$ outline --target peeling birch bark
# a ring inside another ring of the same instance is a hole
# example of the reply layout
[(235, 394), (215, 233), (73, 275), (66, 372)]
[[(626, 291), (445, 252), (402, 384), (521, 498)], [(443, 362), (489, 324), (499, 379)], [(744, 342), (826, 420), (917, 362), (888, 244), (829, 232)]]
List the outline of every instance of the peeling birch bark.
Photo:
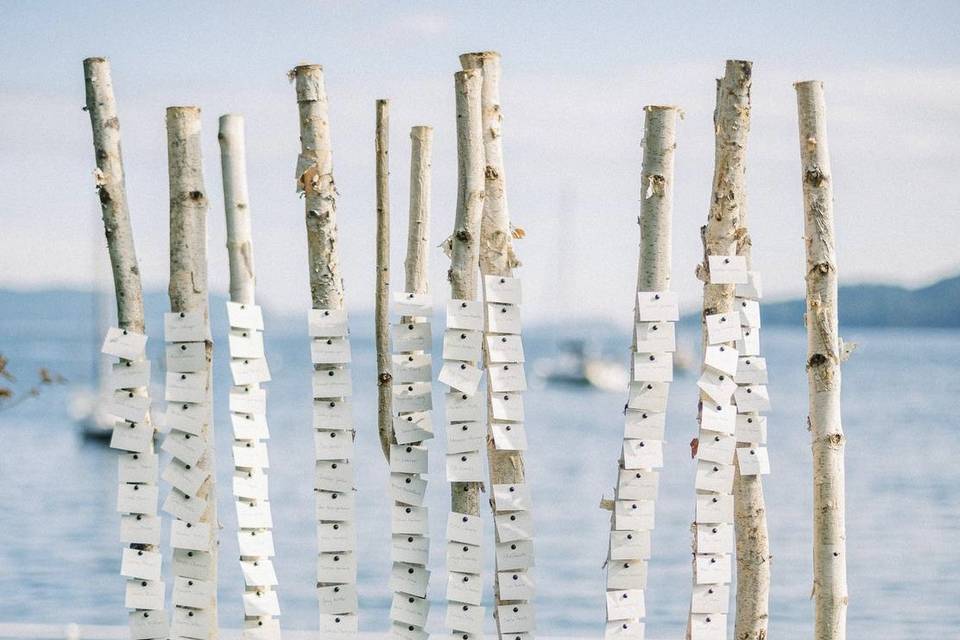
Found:
[[(86, 109), (91, 119), (96, 166), (95, 183), (101, 205), (102, 216), (115, 289), (118, 323), (120, 329), (146, 335), (142, 286), (127, 202), (119, 125), (109, 62), (106, 58), (93, 57), (83, 60), (85, 84)], [(130, 548), (139, 551), (161, 554), (160, 545), (131, 543)], [(130, 388), (132, 394), (148, 396), (149, 391), (147, 387)], [(155, 456), (154, 439), (151, 435), (145, 454)], [(154, 476), (148, 484), (156, 486), (158, 479)], [(150, 423), (149, 411), (145, 420)], [(163, 583), (162, 573), (158, 581)], [(120, 359), (122, 363), (132, 361)]]
[[(479, 70), (460, 71), (455, 74), (458, 161), (458, 197), (454, 231), (451, 241), (451, 266), (447, 276), (451, 286), (451, 298), (473, 301), (477, 296), (477, 288), (481, 227), (484, 197), (484, 157), (481, 112), (481, 90), (482, 76)], [(453, 512), (477, 516), (480, 508), (479, 496), (482, 483), (470, 482), (452, 482), (451, 487), (451, 508)]]
[[(212, 341), (209, 337), (209, 321), (206, 248), (207, 242), (206, 218), (208, 205), (202, 173), (200, 108), (188, 106), (184, 107), (169, 107), (166, 112), (170, 208), (170, 270), (169, 297), (172, 312), (201, 313), (208, 328), (208, 337), (206, 341), (206, 401), (212, 417)], [(208, 638), (218, 638), (216, 593), (219, 522), (217, 516), (215, 472), (214, 426), (211, 418), (206, 421), (201, 431), (205, 452), (196, 465), (208, 475), (195, 496), (207, 502), (199, 522), (209, 524), (209, 545), (211, 560), (204, 579), (214, 586), (206, 610), (210, 625)]]
[(806, 259), (806, 323), (808, 339), (809, 427), (812, 437), (814, 497), (813, 547), (815, 620), (814, 637), (818, 640), (843, 640), (846, 636), (846, 615), (848, 603), (846, 568), (844, 437), (841, 421), (841, 346), (838, 323), (838, 280), (835, 247), (832, 180), (825, 116), (825, 104), (822, 81), (796, 82), (804, 207)]
[(428, 126), (416, 126), (411, 129), (411, 159), (407, 253), (405, 263), (405, 291), (417, 293), (427, 293), (429, 284), (428, 259), (431, 186), (431, 161), (433, 128)]
[(393, 440), (392, 378), (392, 366), (390, 340), (389, 302), (390, 298), (390, 222), (389, 197), (389, 100), (376, 100), (376, 123), (375, 144), (376, 166), (376, 280), (375, 303), (375, 337), (377, 361), (378, 415), (378, 434), (383, 455), (389, 461), (390, 445)]

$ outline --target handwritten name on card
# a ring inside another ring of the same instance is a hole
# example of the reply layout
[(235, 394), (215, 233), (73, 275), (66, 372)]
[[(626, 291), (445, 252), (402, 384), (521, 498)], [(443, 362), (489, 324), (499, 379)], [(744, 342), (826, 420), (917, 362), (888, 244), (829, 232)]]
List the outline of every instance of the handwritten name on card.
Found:
[(676, 351), (675, 325), (671, 322), (638, 322), (635, 327), (636, 351), (643, 353), (671, 353)]
[(754, 475), (765, 475), (770, 473), (770, 467), (767, 447), (752, 446), (737, 449), (737, 459), (741, 475), (745, 476)]
[(486, 336), (487, 351), (491, 363), (521, 363), (525, 362), (525, 357), (523, 349), (521, 335), (504, 334), (502, 335), (490, 335)]
[(666, 410), (669, 388), (669, 383), (661, 382), (632, 382), (629, 387), (628, 402), (628, 408), (653, 412), (665, 412)]
[(618, 476), (617, 498), (627, 500), (655, 500), (657, 495), (659, 480), (659, 472), (643, 469), (620, 469)]
[(463, 329), (449, 329), (444, 332), (442, 357), (446, 360), (454, 360), (468, 362), (477, 362), (480, 358), (482, 342), (482, 332)]
[(629, 589), (627, 590), (614, 590), (606, 592), (606, 611), (608, 620), (626, 620), (636, 618), (645, 617), (644, 596), (643, 590), (635, 589)]
[(663, 452), (662, 441), (654, 440), (641, 440), (625, 439), (623, 442), (623, 448), (622, 452), (625, 469), (648, 469), (663, 467)]
[(228, 336), (228, 345), (231, 356), (237, 358), (260, 358), (264, 357), (264, 351), (263, 336), (261, 332), (255, 331), (248, 329), (230, 329)]
[(406, 323), (400, 323), (391, 325), (391, 329), (394, 351), (401, 352), (409, 352), (418, 351), (429, 352), (431, 349), (431, 324), (428, 322), (410, 322)]
[(429, 540), (426, 536), (410, 534), (392, 535), (391, 558), (391, 562), (400, 562), (424, 566), (428, 563), (429, 549)]
[(611, 560), (645, 560), (651, 557), (651, 530), (619, 531), (615, 530), (610, 532), (609, 553)]
[(348, 335), (348, 329), (347, 314), (345, 310), (335, 309), (311, 309), (308, 313), (308, 328), (309, 336), (314, 338), (337, 337), (344, 337)]
[(268, 531), (244, 531), (240, 530), (237, 534), (238, 543), (240, 555), (244, 556), (265, 557), (271, 557), (275, 556), (275, 550), (272, 532)]
[(259, 305), (227, 301), (226, 306), (229, 326), (233, 328), (262, 331), (264, 328), (262, 310)]
[(351, 404), (349, 399), (345, 398), (343, 399), (328, 399), (314, 400), (313, 405), (313, 418), (312, 423), (314, 429), (331, 428), (337, 428), (342, 429), (351, 428), (353, 423), (352, 418)]
[(400, 292), (393, 292), (392, 296), (393, 302), (393, 311), (397, 314), (403, 316), (416, 316), (424, 317), (432, 315), (432, 307), (431, 296), (426, 293)]
[(469, 544), (480, 545), (482, 540), (482, 520), (477, 516), (454, 512), (448, 513), (446, 532), (446, 538), (451, 541), (464, 542)]
[(695, 523), (704, 523), (708, 524), (719, 523), (723, 523), (732, 524), (734, 511), (733, 495), (697, 495)]
[(112, 389), (129, 389), (149, 386), (151, 375), (151, 364), (149, 360), (141, 360), (135, 361), (128, 360), (111, 365), (111, 374), (110, 381)]
[(484, 275), (484, 285), (485, 301), (490, 302), (502, 303), (516, 305), (521, 304), (522, 293), (521, 280), (513, 277), (492, 275)]
[(102, 353), (129, 360), (139, 360), (143, 358), (145, 354), (145, 348), (147, 340), (147, 336), (129, 330), (112, 327), (108, 329), (101, 349)]
[(497, 537), (500, 542), (509, 542), (517, 540), (528, 540), (533, 538), (533, 521), (532, 516), (529, 511), (515, 511), (513, 512), (507, 512), (495, 513), (494, 517)]
[(206, 370), (206, 344), (202, 342), (179, 342), (167, 344), (165, 348), (165, 359), (167, 372), (200, 372)]
[(724, 494), (728, 494), (732, 492), (734, 476), (734, 466), (731, 464), (722, 464), (700, 460), (697, 464), (695, 486), (696, 490), (709, 491)]
[(430, 354), (396, 354), (391, 356), (394, 383), (426, 382), (430, 382), (432, 378), (432, 364)]
[(486, 314), (487, 330), (492, 333), (520, 334), (522, 326), (519, 307), (513, 305), (493, 303), (486, 304)]
[(747, 385), (766, 384), (768, 380), (767, 367), (765, 358), (757, 356), (748, 356), (739, 358), (735, 379), (738, 384)]
[(393, 420), (395, 437), (398, 444), (406, 444), (424, 441), (433, 438), (433, 431), (431, 413), (430, 411), (422, 411), (394, 416)]
[(734, 436), (719, 433), (707, 432), (700, 435), (697, 451), (696, 459), (723, 464), (732, 464), (736, 444), (736, 440)]
[(349, 339), (345, 337), (330, 337), (326, 338), (315, 338), (311, 340), (311, 362), (314, 364), (349, 364), (351, 361), (351, 348)]
[(488, 372), (491, 390), (496, 393), (505, 392), (519, 392), (527, 389), (524, 367), (524, 364), (514, 363), (500, 363), (502, 364), (492, 365), (488, 368)]
[(707, 257), (710, 280), (710, 284), (746, 284), (748, 281), (748, 276), (746, 260), (746, 256), (728, 255), (712, 255)]
[(482, 370), (466, 362), (452, 361), (445, 361), (438, 376), (438, 381), (454, 389), (470, 395), (475, 393), (482, 377)]
[(446, 477), (448, 482), (484, 482), (484, 471), (482, 461), (482, 454), (478, 451), (472, 451), (446, 455)]
[(317, 370), (313, 371), (312, 378), (313, 398), (327, 398), (344, 397), (352, 395), (352, 382), (349, 368), (329, 368), (327, 369)]
[(486, 443), (486, 431), (483, 424), (479, 422), (464, 422), (450, 424), (446, 425), (447, 443), (447, 454), (453, 454), (474, 451), (478, 451), (484, 447)]
[(446, 309), (446, 327), (449, 329), (462, 329), (482, 331), (484, 327), (484, 307), (483, 302), (454, 299), (448, 301)]
[(493, 485), (493, 495), (495, 508), (497, 512), (510, 511), (529, 511), (532, 502), (529, 491), (529, 487), (525, 484), (501, 484)]
[(697, 584), (708, 584), (729, 583), (731, 579), (731, 556), (728, 554), (702, 554), (698, 553), (695, 557), (695, 572)]
[(206, 321), (202, 312), (171, 312), (164, 314), (164, 336), (166, 342), (204, 342), (208, 336), (208, 330)]
[(525, 571), (518, 570), (516, 571), (501, 571), (497, 573), (497, 582), (502, 600), (528, 600), (533, 598), (535, 590), (534, 578)]
[(704, 316), (707, 329), (708, 344), (716, 344), (740, 340), (742, 336), (741, 327), (738, 314), (734, 312), (732, 313), (721, 313), (708, 315)]
[(770, 410), (770, 402), (768, 390), (765, 385), (749, 385), (738, 387), (734, 395), (738, 413), (766, 412)]
[(701, 375), (697, 383), (698, 388), (712, 401), (717, 404), (724, 405), (729, 403), (737, 387), (732, 375), (721, 373), (707, 369)]
[(393, 395), (393, 410), (399, 413), (409, 413), (426, 411), (432, 409), (432, 391), (430, 383), (408, 383), (401, 385), (394, 385), (392, 389)]
[(633, 381), (671, 382), (673, 379), (673, 362), (672, 353), (633, 353)]
[(736, 422), (736, 410), (733, 405), (725, 404), (715, 404), (708, 400), (702, 403), (700, 425), (702, 429), (730, 435), (734, 433)]
[(645, 322), (676, 322), (679, 317), (678, 305), (676, 293), (667, 291), (658, 292), (638, 292), (637, 299), (637, 315), (639, 320)]
[(736, 420), (736, 437), (738, 442), (744, 442), (761, 444), (767, 442), (767, 417), (756, 414), (738, 414)]
[(499, 450), (511, 450), (524, 451), (528, 448), (526, 433), (523, 423), (492, 423), (490, 426), (495, 448)]

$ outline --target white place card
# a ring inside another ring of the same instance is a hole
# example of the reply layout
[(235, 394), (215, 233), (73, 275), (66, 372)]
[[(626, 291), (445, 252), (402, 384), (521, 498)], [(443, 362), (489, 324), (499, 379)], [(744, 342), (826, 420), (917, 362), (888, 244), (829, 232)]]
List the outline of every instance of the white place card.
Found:
[(426, 626), (430, 605), (429, 600), (411, 595), (399, 593), (395, 593), (392, 599), (389, 617), (393, 621), (422, 628)]
[(112, 393), (104, 408), (104, 412), (130, 422), (141, 422), (145, 421), (150, 405), (150, 399), (146, 394), (146, 390), (119, 390)]
[(428, 451), (426, 447), (413, 445), (390, 445), (390, 469), (391, 473), (398, 473), (419, 474), (428, 472)]
[(659, 475), (656, 471), (641, 469), (621, 469), (618, 474), (617, 497), (624, 500), (655, 500), (657, 495), (659, 480)]
[(696, 456), (698, 460), (701, 460), (723, 464), (732, 464), (736, 445), (736, 440), (735, 436), (712, 432), (702, 432), (700, 435)]
[(444, 625), (449, 629), (454, 630), (453, 636), (456, 636), (456, 632), (464, 631), (473, 634), (482, 635), (485, 611), (485, 607), (481, 606), (465, 604), (457, 602), (450, 602), (447, 607)]
[(495, 509), (498, 513), (506, 511), (526, 511), (530, 510), (532, 501), (530, 496), (529, 487), (525, 484), (498, 484), (493, 486), (493, 496)]
[(637, 292), (637, 315), (639, 320), (645, 322), (676, 322), (679, 317), (678, 305), (676, 293), (667, 291), (659, 292)]
[(181, 638), (207, 638), (210, 632), (209, 616), (206, 610), (181, 607), (174, 607), (172, 614), (172, 621), (170, 629), (172, 635)]
[(740, 340), (742, 336), (741, 327), (737, 311), (732, 312), (713, 314), (705, 316), (705, 320), (707, 328), (707, 336), (709, 344), (715, 344)]
[(427, 588), (430, 572), (423, 567), (406, 563), (394, 563), (391, 570), (389, 585), (392, 591), (406, 593), (420, 597), (426, 597)]
[(332, 461), (317, 461), (315, 465), (315, 480), (314, 489), (330, 491), (348, 492), (353, 490), (353, 474), (352, 463), (347, 460), (336, 460)]
[(502, 420), (523, 422), (524, 418), (524, 407), (522, 394), (517, 392), (500, 392), (498, 393), (493, 393), (490, 397), (492, 416), (493, 420)]
[(770, 402), (768, 390), (766, 385), (748, 385), (738, 387), (734, 395), (738, 413), (743, 413), (766, 412), (770, 410)]
[(163, 472), (162, 479), (181, 491), (186, 494), (191, 495), (196, 495), (197, 491), (206, 479), (208, 475), (207, 471), (196, 465), (187, 464), (174, 458), (168, 463)]
[(693, 587), (690, 612), (694, 614), (712, 614), (717, 613), (724, 614), (728, 612), (729, 604), (729, 585), (721, 584), (706, 584), (702, 585), (694, 585)]
[(730, 554), (705, 554), (697, 553), (695, 557), (695, 576), (697, 584), (710, 584), (729, 583), (731, 579), (731, 558)]
[(497, 573), (497, 584), (499, 589), (501, 600), (511, 601), (512, 600), (529, 600), (534, 597), (535, 589), (534, 579), (525, 571), (501, 571)]
[(495, 513), (494, 517), (497, 539), (500, 542), (509, 542), (517, 540), (527, 540), (532, 539), (534, 529), (532, 516), (529, 511), (514, 511), (512, 512), (505, 512)]
[(238, 498), (243, 498), (251, 500), (264, 500), (268, 499), (268, 477), (262, 470), (256, 469), (243, 469), (239, 470), (234, 470), (232, 477), (232, 495)]
[(158, 469), (158, 455), (151, 453), (135, 453), (125, 453), (118, 455), (118, 481), (122, 483), (152, 483), (156, 480)]
[[(390, 484), (391, 496), (394, 501), (406, 506), (423, 506), (423, 502), (427, 485), (427, 481), (416, 474), (410, 474), (390, 473)], [(399, 532), (395, 528), (393, 532)]]
[(354, 457), (354, 440), (352, 431), (344, 430), (316, 430), (314, 433), (315, 459), (319, 461), (344, 460)]
[(239, 440), (269, 439), (270, 435), (265, 414), (259, 414), (241, 413), (233, 412), (230, 415), (234, 439)]
[(486, 306), (487, 319), (487, 332), (495, 333), (520, 334), (522, 326), (521, 322), (520, 307), (507, 304), (489, 303)]
[(735, 349), (727, 345), (712, 345), (706, 347), (705, 353), (704, 364), (714, 370), (720, 373), (732, 376), (737, 372), (738, 362), (738, 353)]
[[(176, 520), (171, 523), (171, 546), (175, 548), (180, 549), (199, 551), (210, 551), (211, 539), (211, 529), (209, 524), (201, 522), (192, 523)], [(245, 554), (241, 548), (241, 555), (268, 555), (266, 554)]]
[(391, 356), (393, 381), (398, 384), (414, 382), (430, 382), (432, 379), (432, 364), (430, 354), (396, 354)]
[(446, 531), (446, 539), (450, 541), (463, 542), (469, 544), (480, 545), (482, 541), (482, 521), (479, 516), (473, 516), (466, 514), (454, 512), (448, 512)]
[(429, 636), (426, 631), (413, 625), (391, 621), (390, 633), (390, 637), (399, 640), (428, 640)]
[(500, 629), (503, 633), (520, 633), (531, 632), (535, 629), (534, 616), (534, 611), (532, 605), (516, 603), (499, 606), (497, 608), (497, 612)]
[(721, 373), (708, 369), (701, 374), (697, 382), (698, 388), (711, 400), (717, 404), (723, 405), (728, 404), (737, 388), (736, 384), (732, 375)]
[(740, 356), (758, 356), (760, 353), (760, 329), (747, 327), (743, 329), (743, 337), (736, 342), (736, 347)]
[(608, 562), (607, 569), (607, 589), (645, 589), (647, 578), (647, 565), (646, 561), (637, 559), (628, 559)]
[(120, 575), (131, 578), (138, 578), (146, 580), (161, 580), (162, 555), (158, 552), (129, 548), (123, 548)]
[(479, 422), (450, 423), (446, 426), (447, 444), (447, 453), (452, 454), (465, 452), (478, 451), (482, 449), (486, 446), (486, 430), (483, 423)]
[(497, 543), (495, 552), (496, 556), (496, 566), (501, 570), (527, 569), (534, 566), (534, 557), (533, 542), (530, 540), (516, 540), (514, 541)]
[(344, 368), (328, 368), (330, 369), (314, 370), (312, 376), (312, 386), (314, 398), (327, 398), (344, 397), (352, 395), (352, 385), (350, 369)]
[(319, 629), (320, 633), (323, 637), (349, 639), (356, 638), (358, 633), (358, 616), (355, 614), (320, 614)]
[(165, 348), (165, 355), (166, 371), (171, 372), (198, 372), (205, 371), (207, 363), (206, 356), (206, 344), (202, 342), (179, 342), (167, 344)]
[(615, 504), (614, 519), (614, 526), (616, 530), (621, 531), (652, 530), (655, 525), (654, 501), (646, 500), (617, 500)]
[(698, 554), (729, 554), (733, 552), (733, 526), (728, 524), (717, 523), (713, 524), (703, 524), (695, 525), (696, 529), (696, 549)]
[(105, 354), (128, 360), (141, 360), (145, 355), (147, 336), (130, 330), (111, 327), (107, 331), (101, 351)]
[(483, 406), (484, 398), (482, 394), (476, 394), (472, 395), (461, 392), (453, 391), (445, 394), (445, 411), (447, 420), (451, 422), (470, 421), (479, 421), (483, 419)]
[(604, 640), (644, 640), (645, 636), (645, 623), (635, 620), (617, 620), (615, 621), (608, 621), (605, 626), (604, 635)]
[(672, 353), (676, 351), (675, 325), (671, 322), (654, 321), (656, 322), (638, 322), (635, 327), (635, 336), (636, 344), (635, 351), (643, 353)]
[(466, 362), (454, 361), (445, 361), (438, 376), (438, 381), (449, 386), (452, 389), (460, 391), (469, 395), (475, 394), (482, 377), (482, 370)]
[(339, 309), (311, 309), (308, 313), (308, 328), (309, 336), (314, 338), (329, 337), (344, 337), (348, 335), (347, 311)]
[(403, 316), (414, 316), (427, 317), (432, 315), (432, 303), (430, 294), (426, 293), (400, 292), (392, 292), (393, 307), (392, 311), (397, 314)]
[(157, 485), (137, 484), (128, 484), (124, 483), (118, 485), (116, 510), (121, 513), (129, 513), (151, 515), (156, 515), (159, 492)]
[(645, 410), (653, 412), (665, 412), (667, 404), (669, 388), (669, 383), (659, 382), (632, 382), (629, 387), (628, 402), (628, 408), (632, 409)]
[(242, 444), (236, 444), (232, 446), (232, 450), (235, 467), (248, 468), (269, 468), (269, 460), (266, 445), (262, 442), (253, 442), (249, 441)]
[(732, 524), (734, 516), (734, 504), (732, 495), (697, 495), (695, 522), (711, 524), (716, 523), (723, 523)]
[(747, 476), (754, 475), (765, 475), (770, 473), (770, 466), (769, 462), (768, 451), (766, 447), (752, 446), (737, 449), (737, 459), (741, 475)]
[(447, 570), (462, 573), (468, 573), (481, 574), (483, 561), (480, 546), (454, 542), (448, 542), (446, 549), (446, 562)]
[(114, 425), (111, 437), (110, 446), (111, 448), (141, 453), (147, 452), (152, 444), (154, 434), (154, 430), (153, 426), (145, 422), (118, 422)]
[(202, 312), (172, 312), (164, 314), (164, 336), (166, 342), (204, 342), (208, 336), (207, 324)]
[(317, 526), (318, 551), (323, 552), (348, 551), (352, 551), (356, 549), (356, 532), (353, 524), (349, 522), (321, 522)]
[(337, 521), (341, 522), (354, 520), (355, 502), (353, 491), (341, 492), (315, 491), (316, 519), (320, 521)]
[(433, 431), (431, 413), (430, 411), (423, 411), (393, 416), (394, 435), (397, 443), (401, 445), (419, 442), (433, 438)]
[(623, 442), (623, 448), (622, 452), (624, 467), (627, 469), (648, 469), (659, 468), (663, 466), (663, 452), (662, 441), (656, 440), (641, 440), (625, 439)]
[(523, 423), (492, 423), (490, 426), (495, 448), (499, 450), (511, 450), (524, 451), (528, 448), (528, 444), (525, 429)]
[(347, 364), (351, 363), (351, 347), (349, 339), (345, 337), (329, 337), (325, 338), (317, 338), (311, 339), (311, 362), (314, 364)]
[(734, 479), (734, 466), (731, 464), (723, 464), (698, 460), (697, 465), (695, 488), (698, 490), (726, 494), (731, 493)]
[(673, 379), (673, 353), (633, 353), (633, 380), (638, 381), (665, 382), (671, 382)]
[(702, 429), (732, 435), (735, 431), (737, 413), (735, 406), (728, 404), (715, 404), (709, 400), (704, 400), (702, 404), (700, 419), (700, 425)]
[(266, 413), (266, 390), (261, 388), (247, 385), (247, 386), (232, 387), (229, 396), (229, 407), (230, 411), (235, 412), (261, 415)]
[(768, 381), (767, 367), (765, 358), (758, 356), (748, 356), (739, 358), (737, 370), (735, 376), (735, 381), (741, 385), (755, 385), (760, 384), (765, 385)]
[(317, 569), (318, 582), (326, 583), (356, 583), (357, 566), (354, 552), (335, 552), (333, 553), (322, 553), (318, 554)]
[(248, 329), (230, 329), (228, 336), (228, 343), (230, 355), (235, 358), (260, 358), (264, 357), (264, 351), (263, 336), (261, 332), (255, 331)]
[(740, 314), (740, 321), (743, 327), (759, 328), (761, 325), (761, 318), (759, 301), (743, 299), (738, 298), (736, 301), (736, 307)]
[(751, 270), (747, 272), (747, 282), (743, 284), (738, 284), (735, 289), (735, 296), (757, 300), (762, 299), (762, 293), (761, 276), (760, 272)]
[(206, 401), (207, 393), (207, 372), (197, 373), (182, 373), (167, 372), (165, 382), (165, 401), (172, 402), (202, 403)]
[(452, 601), (479, 606), (481, 601), (483, 582), (481, 576), (473, 574), (469, 574), (453, 572), (449, 572), (448, 575), (446, 594), (448, 601)]
[(111, 368), (110, 384), (113, 389), (130, 389), (149, 386), (151, 375), (151, 362), (148, 360), (136, 360), (138, 361), (125, 360), (125, 361), (113, 364)]
[(525, 362), (525, 358), (521, 336), (512, 334), (504, 334), (500, 335), (488, 335), (486, 339), (487, 351), (490, 363), (521, 363)]
[(203, 427), (209, 423), (210, 413), (209, 405), (182, 402), (168, 403), (165, 418), (167, 428), (196, 436), (201, 436)]
[(692, 614), (690, 617), (690, 640), (726, 640), (727, 620), (727, 616), (723, 614), (713, 614)]
[(413, 322), (393, 324), (391, 327), (393, 350), (396, 352), (410, 352), (417, 351), (430, 352), (432, 339), (431, 336), (431, 326), (430, 322)]
[(428, 511), (427, 507), (421, 507), (410, 505), (393, 505), (391, 513), (391, 531), (398, 534), (411, 534), (424, 536), (428, 534)]
[(358, 611), (358, 599), (355, 585), (349, 584), (343, 584), (316, 588), (320, 613), (324, 614), (355, 613)]
[(710, 280), (710, 284), (746, 284), (748, 281), (748, 276), (746, 260), (746, 256), (730, 255), (711, 255), (706, 257), (708, 258), (708, 265)]
[(736, 420), (736, 438), (738, 442), (742, 442), (762, 444), (767, 442), (767, 417), (756, 414), (738, 414)]
[(391, 558), (391, 562), (400, 562), (425, 566), (428, 564), (429, 548), (429, 538), (419, 535), (405, 534), (405, 535), (392, 535)]
[(491, 390), (495, 393), (506, 392), (519, 392), (527, 389), (524, 367), (524, 365), (519, 363), (502, 363), (495, 365), (491, 365), (488, 369), (488, 373)]
[(164, 584), (160, 581), (138, 579), (126, 580), (125, 599), (124, 607), (132, 609), (137, 609), (160, 610), (164, 609)]
[(161, 534), (161, 517), (139, 514), (121, 515), (120, 542), (127, 544), (140, 544), (159, 545)]
[(651, 530), (621, 531), (610, 531), (609, 554), (611, 560), (648, 560), (651, 555)]
[(168, 635), (168, 627), (166, 615), (162, 610), (142, 610), (138, 611), (131, 611), (128, 615), (128, 627), (131, 640), (147, 640), (155, 638), (166, 638)]
[(207, 506), (207, 500), (202, 498), (192, 496), (174, 488), (167, 495), (162, 506), (163, 511), (182, 521), (193, 523), (199, 522)]
[(258, 501), (242, 500), (236, 500), (235, 505), (237, 516), (238, 525), (240, 528), (253, 529), (268, 529), (273, 528), (272, 516), (269, 501), (263, 500)]
[(177, 576), (174, 580), (172, 600), (174, 605), (201, 609), (209, 607), (212, 603), (212, 599), (214, 587), (210, 582), (202, 580), (190, 578), (185, 578)]
[(484, 304), (480, 301), (473, 301), (454, 299), (447, 301), (446, 314), (446, 327), (449, 329), (459, 329), (478, 330), (482, 331), (484, 327)]
[(242, 303), (227, 301), (226, 306), (229, 326), (233, 328), (263, 331), (264, 327), (262, 311), (260, 305)]
[(641, 618), (645, 616), (644, 597), (644, 590), (634, 589), (627, 590), (614, 590), (606, 592), (606, 604), (607, 620), (627, 620), (635, 618)]
[(352, 417), (351, 404), (349, 399), (337, 399), (332, 398), (328, 399), (313, 400), (313, 428), (334, 428), (343, 429), (352, 428), (353, 422)]
[(432, 409), (432, 389), (430, 383), (408, 383), (401, 385), (395, 385), (392, 387), (393, 397), (393, 410), (399, 413), (409, 413), (426, 411)]
[(468, 362), (476, 362), (480, 359), (482, 343), (482, 332), (462, 329), (449, 329), (444, 332), (443, 339), (443, 352), (442, 356), (444, 360), (456, 360)]
[(174, 456), (184, 462), (190, 464), (194, 464), (203, 456), (206, 451), (206, 445), (202, 438), (195, 435), (174, 430), (168, 433), (161, 445), (161, 449)]
[(522, 293), (521, 280), (515, 277), (491, 275), (484, 275), (484, 297), (487, 302), (492, 302), (516, 305), (521, 304)]
[(242, 530), (237, 532), (239, 551), (241, 556), (259, 557), (271, 557), (275, 556), (275, 550), (273, 538), (271, 531)]
[(447, 482), (482, 482), (485, 480), (482, 456), (479, 451), (472, 451), (446, 455), (446, 476)]

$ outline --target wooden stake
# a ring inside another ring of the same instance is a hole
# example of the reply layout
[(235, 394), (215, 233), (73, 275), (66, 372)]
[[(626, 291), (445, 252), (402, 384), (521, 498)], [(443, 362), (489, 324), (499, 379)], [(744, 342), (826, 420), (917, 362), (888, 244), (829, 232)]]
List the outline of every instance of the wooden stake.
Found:
[[(204, 188), (201, 153), (201, 126), (199, 107), (169, 107), (166, 112), (170, 206), (170, 272), (169, 295), (172, 312), (201, 313), (209, 328), (209, 317), (207, 281), (206, 230), (208, 201)], [(210, 621), (209, 638), (217, 639), (217, 586), (218, 529), (215, 471), (214, 428), (212, 419), (208, 419), (201, 432), (206, 451), (196, 466), (207, 472), (207, 478), (195, 496), (206, 501), (206, 507), (199, 521), (210, 525), (210, 538), (209, 545), (211, 561), (204, 579), (212, 585), (209, 605), (205, 610)], [(208, 334), (206, 345), (206, 402), (212, 417), (212, 343)]]
[(392, 365), (390, 341), (390, 230), (389, 187), (389, 100), (381, 99), (376, 101), (376, 130), (375, 143), (376, 165), (376, 270), (375, 313), (375, 336), (378, 374), (377, 378), (378, 394), (378, 432), (383, 455), (389, 462), (390, 446), (393, 441), (392, 376)]
[[(451, 298), (473, 301), (477, 296), (477, 273), (479, 262), (479, 246), (484, 197), (484, 156), (481, 111), (481, 90), (482, 76), (479, 70), (460, 71), (455, 74), (458, 161), (458, 197), (454, 231), (451, 241), (451, 266), (447, 276), (451, 286)], [(482, 483), (470, 482), (453, 482), (451, 486), (451, 508), (453, 512), (477, 516), (479, 512), (479, 495)]]
[(846, 614), (848, 603), (846, 572), (845, 497), (844, 455), (845, 441), (841, 421), (841, 376), (842, 346), (838, 325), (838, 283), (834, 229), (832, 180), (826, 125), (823, 84), (819, 81), (796, 82), (805, 220), (806, 272), (806, 323), (808, 339), (809, 427), (812, 436), (814, 497), (814, 588), (815, 618), (814, 637), (818, 640), (843, 640), (846, 636)]

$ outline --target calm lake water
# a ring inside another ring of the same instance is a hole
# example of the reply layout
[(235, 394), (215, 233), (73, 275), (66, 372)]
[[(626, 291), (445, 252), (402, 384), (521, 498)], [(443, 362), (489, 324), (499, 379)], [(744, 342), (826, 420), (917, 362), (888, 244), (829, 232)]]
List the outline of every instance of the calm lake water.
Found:
[[(851, 638), (954, 637), (960, 624), (960, 466), (956, 463), (960, 401), (960, 332), (848, 329), (843, 336), (861, 345), (844, 369), (844, 426), (847, 433), (847, 502)], [(57, 388), (0, 415), (0, 621), (124, 624), (123, 582), (119, 575), (118, 519), (114, 509), (116, 486), (115, 453), (79, 437), (66, 409), (70, 388)], [(609, 516), (597, 508), (602, 495), (612, 492), (626, 394), (546, 386), (527, 393), (528, 475), (533, 489), (536, 526), (538, 631), (542, 635), (597, 637), (603, 632), (603, 570)], [(765, 478), (772, 552), (771, 637), (809, 637), (812, 628), (811, 577), (811, 457), (806, 423), (805, 339), (802, 330), (769, 327), (763, 334), (773, 408), (769, 420), (771, 475)], [(271, 488), (283, 624), (290, 628), (316, 628), (309, 354), (306, 332), (271, 333), (268, 316), (267, 351), (274, 377), (269, 389)], [(647, 600), (647, 634), (656, 639), (682, 635), (690, 589), (689, 526), (693, 510), (694, 465), (687, 444), (696, 431), (694, 378), (688, 376), (673, 383)], [(356, 456), (360, 557), (361, 628), (386, 630), (390, 596), (388, 471), (376, 440), (374, 359), (370, 342), (356, 337), (354, 347), (354, 387), (358, 435)], [(38, 366), (50, 366), (74, 382), (90, 377), (90, 332), (68, 318), (7, 318), (0, 322), (0, 350), (25, 381)], [(242, 619), (234, 512), (229, 494), (230, 430), (225, 410), (229, 375), (221, 339), (216, 361), (220, 503), (223, 531), (220, 566), (220, 619), (223, 626), (238, 627)], [(431, 446), (429, 501), (432, 519), (432, 632), (443, 632), (443, 522), (449, 499), (442, 469), (443, 429)], [(552, 342), (530, 330), (525, 334), (528, 362), (552, 353)], [(605, 343), (626, 357), (627, 334), (606, 335)], [(161, 362), (159, 333), (151, 342), (155, 367)], [(488, 565), (492, 569), (492, 526), (486, 525)], [(697, 348), (689, 331), (683, 341), (690, 352)]]

